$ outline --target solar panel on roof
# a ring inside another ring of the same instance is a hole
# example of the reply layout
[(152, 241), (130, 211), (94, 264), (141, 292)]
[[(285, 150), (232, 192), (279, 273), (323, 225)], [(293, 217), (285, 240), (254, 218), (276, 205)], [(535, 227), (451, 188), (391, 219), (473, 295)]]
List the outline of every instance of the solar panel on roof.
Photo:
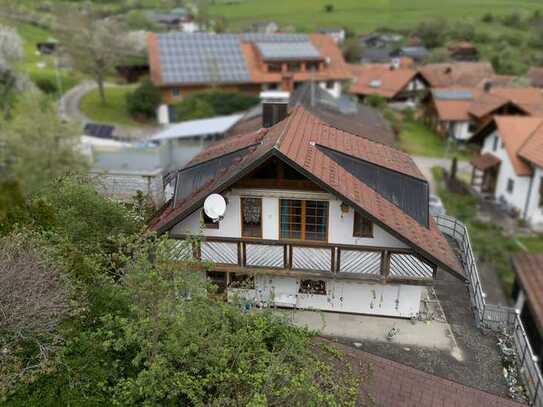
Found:
[(469, 100), (473, 99), (473, 93), (468, 90), (452, 90), (436, 89), (432, 91), (435, 98), (445, 100)]
[(260, 52), (264, 60), (308, 60), (312, 59), (317, 60), (322, 58), (319, 52), (310, 41), (305, 41), (303, 42), (288, 42), (284, 43), (274, 42), (257, 42), (256, 45)]

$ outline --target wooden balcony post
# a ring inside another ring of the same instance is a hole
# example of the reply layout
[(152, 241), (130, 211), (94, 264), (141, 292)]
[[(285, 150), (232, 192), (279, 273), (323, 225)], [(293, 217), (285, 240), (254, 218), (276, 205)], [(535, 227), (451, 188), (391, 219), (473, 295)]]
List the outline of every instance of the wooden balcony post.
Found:
[(338, 247), (337, 249), (336, 266), (335, 270), (336, 272), (340, 272), (341, 266), (341, 248)]
[(331, 247), (331, 249), (330, 270), (333, 274), (334, 273), (336, 268), (335, 261), (335, 252), (336, 248), (335, 247)]
[(384, 278), (385, 280), (389, 278), (388, 277), (390, 273), (390, 253), (387, 249), (382, 252), (381, 261), (381, 274)]

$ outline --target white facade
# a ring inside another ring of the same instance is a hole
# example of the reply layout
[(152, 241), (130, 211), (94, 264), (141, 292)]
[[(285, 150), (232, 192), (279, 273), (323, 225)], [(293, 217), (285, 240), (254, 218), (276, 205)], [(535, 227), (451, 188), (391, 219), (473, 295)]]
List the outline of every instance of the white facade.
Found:
[[(319, 310), (380, 315), (409, 318), (419, 312), (423, 286), (406, 284), (385, 284), (326, 276), (297, 278), (267, 274), (257, 274), (254, 279), (254, 289), (244, 289), (228, 288), (228, 296), (237, 295), (257, 304), (261, 304)], [(373, 225), (373, 238), (361, 238), (353, 237), (354, 209), (350, 207), (347, 213), (341, 210), (341, 201), (334, 196), (327, 193), (300, 191), (291, 191), (255, 189), (233, 189), (224, 194), (228, 202), (226, 212), (217, 229), (209, 228), (202, 228), (202, 210), (198, 210), (176, 225), (171, 231), (172, 235), (199, 234), (210, 237), (242, 238), (241, 197), (262, 197), (262, 240), (279, 240), (279, 200), (283, 198), (328, 201), (329, 207), (328, 241), (322, 243), (333, 244), (371, 246), (395, 249), (404, 249), (408, 246), (377, 225)], [(301, 280), (308, 279), (325, 281), (326, 294), (305, 294), (299, 292)], [(267, 248), (270, 252), (275, 249)]]
[(240, 197), (262, 197), (262, 239), (269, 240), (279, 240), (279, 198), (315, 200), (324, 200), (329, 202), (329, 221), (328, 244), (346, 244), (372, 246), (403, 249), (408, 248), (405, 244), (378, 226), (374, 225), (373, 238), (364, 238), (352, 237), (354, 218), (354, 211), (351, 207), (347, 213), (341, 213), (341, 202), (329, 194), (304, 191), (302, 192), (249, 189), (245, 190), (234, 190), (224, 195), (228, 200), (227, 210), (223, 220), (219, 224), (218, 229), (201, 229), (201, 211), (197, 211), (173, 227), (172, 234), (177, 235), (194, 234), (200, 234), (204, 236), (241, 238), (241, 212)]
[(341, 96), (342, 92), (342, 82), (340, 81), (333, 81), (333, 85), (332, 87), (328, 87), (326, 81), (322, 81), (318, 83), (320, 87), (330, 93), (333, 97), (338, 98)]
[[(481, 154), (490, 153), (498, 157), (501, 161), (498, 174), (494, 196), (497, 201), (505, 203), (508, 207), (513, 208), (523, 218), (525, 210), (532, 177), (528, 176), (518, 176), (515, 171), (511, 160), (498, 132), (495, 131), (485, 139), (481, 150)], [(532, 194), (537, 196), (537, 190), (532, 185)], [(508, 189), (511, 185), (513, 187)]]
[(452, 121), (448, 123), (448, 133), (449, 137), (459, 141), (467, 141), (474, 135), (470, 129), (470, 121)]
[(230, 299), (237, 295), (242, 298), (252, 301), (256, 304), (260, 304), (307, 309), (312, 309), (328, 311), (367, 314), (409, 318), (417, 314), (420, 308), (421, 294), (425, 287), (412, 285), (392, 284), (385, 285), (366, 283), (355, 281), (324, 279), (326, 283), (326, 294), (302, 294), (298, 292), (300, 281), (291, 277), (263, 276), (255, 276), (255, 289), (230, 289), (228, 293)]

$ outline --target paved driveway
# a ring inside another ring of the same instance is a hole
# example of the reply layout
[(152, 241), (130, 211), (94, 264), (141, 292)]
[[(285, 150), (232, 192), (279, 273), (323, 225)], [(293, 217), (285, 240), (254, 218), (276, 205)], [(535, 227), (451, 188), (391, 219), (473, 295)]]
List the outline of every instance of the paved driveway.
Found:
[[(438, 158), (422, 156), (411, 156), (421, 171), (428, 181), (430, 186), (430, 193), (436, 193), (436, 187), (431, 171), (431, 167), (438, 166), (450, 170), (451, 165), (452, 161), (450, 158)], [(458, 173), (469, 173), (471, 170), (471, 164), (467, 161), (458, 161)]]

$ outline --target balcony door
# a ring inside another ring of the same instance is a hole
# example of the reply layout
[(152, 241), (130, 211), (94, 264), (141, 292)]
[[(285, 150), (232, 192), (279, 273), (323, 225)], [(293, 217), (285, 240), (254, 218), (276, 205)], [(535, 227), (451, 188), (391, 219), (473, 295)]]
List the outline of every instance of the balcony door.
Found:
[(262, 198), (248, 198), (241, 198), (241, 221), (242, 237), (255, 238), (262, 238)]
[(328, 239), (328, 228), (329, 206), (328, 202), (324, 201), (296, 200), (286, 199), (280, 199), (280, 239), (287, 239), (315, 241), (321, 241), (326, 242)]

